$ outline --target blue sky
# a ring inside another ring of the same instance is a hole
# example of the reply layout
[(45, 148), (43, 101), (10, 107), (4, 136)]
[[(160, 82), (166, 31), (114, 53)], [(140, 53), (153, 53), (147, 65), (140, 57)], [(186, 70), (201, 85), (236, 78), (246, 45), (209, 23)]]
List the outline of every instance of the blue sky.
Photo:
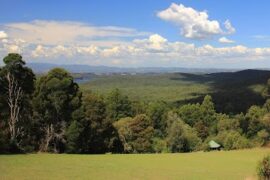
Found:
[[(0, 56), (2, 57), (9, 52), (17, 52), (22, 53), (28, 62), (40, 62), (119, 66), (175, 66), (198, 67), (222, 67), (251, 68), (270, 67), (269, 59), (270, 53), (270, 37), (269, 14), (270, 1), (264, 0), (259, 1), (251, 0), (242, 1), (228, 0), (224, 1), (202, 0), (177, 0), (173, 1), (167, 0), (140, 0), (132, 1), (116, 0), (112, 1), (108, 0), (85, 1), (79, 0), (75, 1), (53, 0), (42, 1), (26, 0), (2, 0), (0, 8)], [(224, 24), (227, 20), (230, 25), (229, 29)]]

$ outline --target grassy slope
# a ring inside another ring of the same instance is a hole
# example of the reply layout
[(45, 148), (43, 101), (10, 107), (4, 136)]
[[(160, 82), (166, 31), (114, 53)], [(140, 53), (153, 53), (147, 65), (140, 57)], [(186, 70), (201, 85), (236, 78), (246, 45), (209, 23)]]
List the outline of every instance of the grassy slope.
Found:
[(202, 152), (182, 154), (154, 154), (132, 155), (71, 155), (63, 154), (59, 155), (53, 154), (41, 154), (19, 155), (0, 155), (0, 179), (86, 179), (170, 179), (243, 179), (256, 177), (256, 167), (258, 162), (262, 157), (270, 152), (270, 149), (253, 149), (247, 150), (222, 152)]

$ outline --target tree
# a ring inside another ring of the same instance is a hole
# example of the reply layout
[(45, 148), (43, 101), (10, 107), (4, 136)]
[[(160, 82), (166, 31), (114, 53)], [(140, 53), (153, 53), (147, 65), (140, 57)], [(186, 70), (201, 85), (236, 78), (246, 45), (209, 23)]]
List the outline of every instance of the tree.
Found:
[(178, 111), (178, 114), (183, 121), (191, 126), (194, 126), (197, 122), (202, 121), (204, 117), (201, 109), (200, 104), (196, 103), (198, 104), (187, 104), (180, 107)]
[(124, 152), (126, 153), (130, 153), (134, 152), (134, 150), (131, 143), (133, 139), (132, 134), (132, 132), (129, 126), (133, 120), (131, 117), (125, 117), (127, 118), (122, 118), (119, 120), (113, 123), (114, 127), (117, 129), (119, 136), (120, 139), (122, 143)]
[(8, 125), (8, 133), (10, 141), (15, 146), (21, 146), (27, 137), (26, 137), (29, 132), (31, 115), (32, 114), (30, 101), (34, 88), (35, 75), (30, 68), (26, 67), (21, 55), (14, 53), (9, 53), (3, 60), (5, 65), (0, 71), (0, 105), (1, 109), (0, 116), (1, 120), (6, 120), (2, 124), (4, 129)]
[(260, 131), (257, 133), (258, 140), (259, 138), (260, 144), (261, 146), (265, 145), (269, 140), (269, 133), (264, 129)]
[(118, 121), (114, 123), (114, 125), (118, 131), (119, 135), (120, 138), (124, 147), (125, 152), (130, 153), (141, 153), (152, 152), (152, 140), (154, 133), (154, 129), (152, 125), (152, 123), (150, 119), (147, 115), (141, 114), (136, 116), (132, 119), (133, 118), (123, 118)]
[(131, 143), (134, 150), (134, 152), (142, 153), (145, 152), (151, 152), (152, 150), (152, 139), (154, 134), (154, 130), (151, 119), (146, 115), (143, 114), (135, 116), (129, 125), (130, 128), (132, 133), (132, 143)]
[(191, 104), (183, 105), (183, 106), (179, 108), (178, 113), (181, 119), (190, 126), (195, 128), (197, 132), (199, 137), (204, 140), (208, 137), (210, 133), (214, 134), (217, 121), (217, 114), (215, 110), (214, 104), (212, 100), (211, 96), (207, 95), (204, 99), (202, 103), (203, 104)]
[(161, 137), (166, 135), (166, 118), (168, 110), (168, 105), (164, 102), (152, 102), (154, 103), (150, 103), (147, 110), (147, 113), (151, 120), (152, 120), (153, 126), (155, 130), (157, 136)]
[(223, 131), (234, 130), (240, 132), (241, 132), (239, 120), (238, 122), (238, 119), (229, 118), (229, 116), (223, 114), (218, 116), (217, 131), (219, 132)]
[(210, 127), (206, 125), (204, 121), (200, 120), (201, 121), (196, 122), (194, 126), (194, 127), (196, 131), (198, 136), (203, 140), (205, 140), (209, 135)]
[(261, 120), (266, 113), (267, 113), (266, 110), (267, 109), (261, 108), (258, 106), (251, 106), (246, 115), (246, 119), (248, 122), (247, 136), (250, 137), (252, 137), (256, 135), (258, 131), (262, 130), (263, 129), (263, 125), (261, 121)]
[(82, 122), (83, 130), (81, 135), (82, 151), (84, 153), (94, 153), (117, 152), (122, 152), (122, 147), (117, 132), (113, 126), (111, 121), (107, 118), (106, 109), (106, 105), (102, 97), (94, 94), (88, 94), (83, 100), (84, 118)]
[(196, 150), (201, 144), (201, 140), (197, 135), (196, 131), (188, 125), (183, 122), (180, 118), (172, 114), (170, 115), (173, 117), (169, 117), (170, 121), (167, 129), (168, 133), (167, 140), (168, 146), (171, 152), (187, 152)]
[(33, 104), (34, 106), (34, 118), (36, 122), (37, 127), (41, 133), (40, 147), (40, 151), (50, 151), (51, 149), (55, 152), (60, 152), (64, 151), (65, 139), (65, 135), (66, 129), (71, 123), (73, 119), (73, 114), (81, 105), (81, 93), (77, 84), (73, 80), (72, 76), (68, 72), (60, 68), (56, 68), (48, 72), (48, 74), (43, 76), (37, 81), (36, 90), (34, 94)]
[(80, 143), (80, 135), (82, 130), (81, 129), (80, 124), (76, 121), (72, 121), (70, 125), (67, 129), (66, 136), (67, 141), (66, 148), (66, 152), (71, 153), (79, 153), (83, 150), (81, 150), (82, 146), (81, 148), (79, 141)]
[(206, 95), (201, 105), (201, 109), (203, 116), (203, 120), (205, 124), (209, 126), (216, 122), (216, 113), (213, 101), (212, 102), (212, 97), (208, 95)]
[(262, 96), (267, 99), (269, 99), (270, 97), (270, 78), (267, 82), (266, 86), (262, 93)]
[(214, 139), (219, 143), (222, 144), (225, 150), (230, 150), (239, 149), (250, 148), (251, 146), (251, 145), (248, 139), (240, 134), (238, 131), (232, 130), (228, 130), (230, 131), (223, 131), (218, 134)]
[(119, 89), (115, 89), (109, 94), (106, 100), (107, 110), (108, 118), (112, 120), (112, 121), (116, 121), (122, 118), (132, 116), (132, 108), (131, 103), (128, 98), (127, 96), (122, 95)]

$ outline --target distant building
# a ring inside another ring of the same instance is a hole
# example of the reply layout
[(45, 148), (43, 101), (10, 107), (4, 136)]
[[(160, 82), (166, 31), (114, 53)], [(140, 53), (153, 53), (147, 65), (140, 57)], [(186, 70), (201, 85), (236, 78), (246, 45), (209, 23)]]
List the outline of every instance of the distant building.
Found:
[(221, 149), (221, 145), (216, 142), (213, 140), (212, 139), (209, 143), (209, 146), (211, 150), (220, 150)]

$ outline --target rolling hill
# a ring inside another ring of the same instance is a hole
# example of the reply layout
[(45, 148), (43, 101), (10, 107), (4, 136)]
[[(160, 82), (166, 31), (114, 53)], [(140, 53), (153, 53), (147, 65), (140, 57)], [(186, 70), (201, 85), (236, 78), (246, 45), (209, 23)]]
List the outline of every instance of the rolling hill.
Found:
[(125, 94), (129, 96), (132, 100), (151, 101), (155, 101), (159, 100), (178, 105), (178, 106), (185, 103), (191, 103), (200, 102), (206, 94), (210, 94), (213, 98), (216, 105), (216, 109), (220, 112), (230, 112), (237, 113), (244, 112), (252, 105), (261, 105), (264, 103), (264, 99), (262, 98), (261, 93), (267, 81), (270, 77), (270, 71), (264, 70), (242, 70), (244, 71), (201, 74), (181, 73), (161, 73), (129, 74), (121, 74), (99, 75), (94, 76), (88, 81), (81, 84), (80, 85), (82, 89), (86, 93), (90, 91), (96, 92), (104, 95), (116, 88), (118, 88)]

